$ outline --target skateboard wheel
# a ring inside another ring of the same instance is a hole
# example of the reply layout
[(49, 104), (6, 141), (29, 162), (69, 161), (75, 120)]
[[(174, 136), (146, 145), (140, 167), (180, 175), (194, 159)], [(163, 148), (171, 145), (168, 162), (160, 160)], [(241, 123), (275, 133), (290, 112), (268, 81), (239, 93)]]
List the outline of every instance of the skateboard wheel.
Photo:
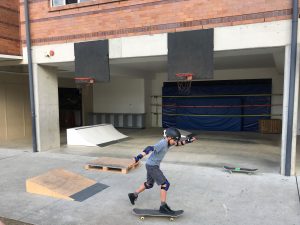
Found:
[(174, 221), (174, 218), (170, 218), (170, 221)]
[(144, 220), (146, 218), (144, 217), (140, 217), (141, 220)]

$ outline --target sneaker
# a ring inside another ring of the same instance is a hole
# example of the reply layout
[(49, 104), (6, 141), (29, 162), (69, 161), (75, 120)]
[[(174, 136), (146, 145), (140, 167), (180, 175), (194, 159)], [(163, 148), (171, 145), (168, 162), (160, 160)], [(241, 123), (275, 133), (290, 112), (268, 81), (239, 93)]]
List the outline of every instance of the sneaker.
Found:
[(159, 211), (160, 213), (172, 215), (175, 214), (175, 210), (174, 212), (167, 204), (163, 204), (165, 205), (161, 205)]
[(138, 197), (133, 193), (129, 193), (128, 196), (130, 201), (132, 205), (134, 205), (136, 200), (137, 200)]

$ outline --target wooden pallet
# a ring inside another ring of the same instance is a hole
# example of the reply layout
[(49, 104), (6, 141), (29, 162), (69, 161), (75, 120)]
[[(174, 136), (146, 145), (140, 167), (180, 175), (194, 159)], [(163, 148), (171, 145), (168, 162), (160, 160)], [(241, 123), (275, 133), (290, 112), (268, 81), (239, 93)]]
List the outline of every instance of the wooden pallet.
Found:
[(106, 171), (123, 173), (123, 174), (127, 174), (130, 169), (135, 168), (139, 165), (139, 162), (135, 163), (133, 163), (133, 159), (116, 158), (108, 157), (101, 157), (89, 163), (88, 162), (84, 169), (93, 170), (94, 170), (106, 172)]

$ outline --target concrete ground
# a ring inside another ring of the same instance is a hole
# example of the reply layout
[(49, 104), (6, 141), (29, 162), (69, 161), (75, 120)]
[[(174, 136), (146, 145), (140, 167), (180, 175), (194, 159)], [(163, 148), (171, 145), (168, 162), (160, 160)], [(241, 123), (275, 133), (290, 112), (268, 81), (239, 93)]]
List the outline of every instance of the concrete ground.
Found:
[[(175, 209), (184, 209), (186, 213), (181, 217), (176, 219), (175, 224), (203, 224), (207, 225), (232, 224), (254, 225), (258, 224), (271, 225), (293, 225), (300, 224), (300, 206), (297, 188), (296, 177), (284, 177), (279, 174), (280, 152), (280, 135), (263, 135), (256, 133), (240, 133), (206, 132), (198, 134), (198, 141), (192, 144), (172, 149), (167, 155), (161, 166), (171, 184), (168, 194), (168, 204)], [(4, 217), (38, 225), (71, 225), (80, 224), (84, 225), (137, 224), (143, 223), (131, 213), (133, 207), (128, 200), (127, 193), (135, 190), (145, 179), (144, 159), (141, 166), (125, 175), (117, 173), (85, 170), (84, 166), (87, 162), (102, 156), (122, 157), (127, 158), (137, 154), (147, 145), (152, 145), (161, 138), (161, 129), (148, 129), (146, 130), (121, 130), (131, 138), (103, 148), (95, 147), (68, 147), (63, 145), (60, 149), (39, 153), (32, 153), (30, 146), (14, 144), (0, 149), (0, 217)], [(82, 202), (68, 201), (27, 193), (25, 186), (26, 179), (42, 174), (54, 168), (63, 168), (95, 180), (110, 187)], [(144, 208), (159, 208), (159, 189), (156, 185), (152, 190), (146, 191), (140, 195), (135, 207)], [(255, 175), (235, 174), (227, 174), (222, 170), (223, 165), (258, 168), (259, 172)], [(164, 224), (169, 221), (165, 218), (146, 218), (145, 224)], [(66, 143), (63, 137), (61, 143)]]

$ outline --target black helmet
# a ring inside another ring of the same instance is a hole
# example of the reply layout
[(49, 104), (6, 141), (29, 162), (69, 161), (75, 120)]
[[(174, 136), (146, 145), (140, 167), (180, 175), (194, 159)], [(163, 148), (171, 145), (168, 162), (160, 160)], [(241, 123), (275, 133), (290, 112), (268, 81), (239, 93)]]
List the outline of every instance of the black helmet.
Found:
[(164, 137), (170, 137), (175, 140), (178, 141), (180, 140), (181, 136), (181, 135), (178, 129), (174, 128), (166, 128), (168, 129), (164, 130)]

